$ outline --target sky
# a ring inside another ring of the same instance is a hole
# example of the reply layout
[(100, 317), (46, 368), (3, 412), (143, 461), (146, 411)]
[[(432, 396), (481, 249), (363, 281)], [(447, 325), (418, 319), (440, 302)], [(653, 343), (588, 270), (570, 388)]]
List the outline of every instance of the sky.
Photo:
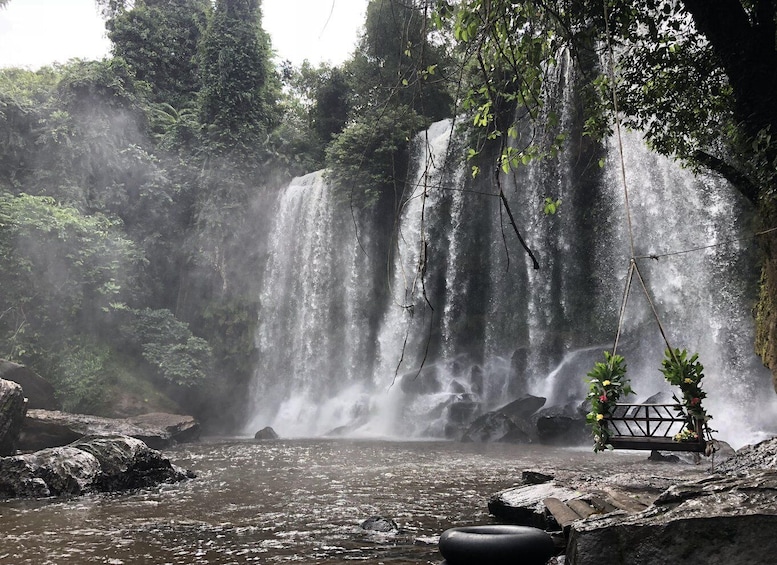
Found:
[[(34, 69), (55, 62), (66, 62), (69, 58), (100, 59), (110, 54), (110, 43), (105, 34), (104, 23), (100, 16), (94, 0), (11, 0), (5, 8), (0, 8), (0, 67), (22, 66)], [(262, 0), (263, 26), (270, 34), (273, 46), (280, 60), (290, 59), (296, 65), (307, 59), (314, 63), (325, 62), (339, 64), (352, 53), (363, 23), (367, 0)]]

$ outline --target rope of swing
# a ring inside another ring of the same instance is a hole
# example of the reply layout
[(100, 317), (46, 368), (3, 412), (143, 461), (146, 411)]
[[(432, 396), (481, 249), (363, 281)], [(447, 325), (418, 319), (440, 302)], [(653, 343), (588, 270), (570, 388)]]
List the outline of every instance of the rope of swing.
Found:
[(635, 247), (626, 169), (616, 86), (615, 60), (611, 37), (607, 4), (607, 0), (603, 0), (603, 6), (605, 29), (607, 40), (608, 66), (609, 77), (611, 82), (611, 88), (616, 136), (618, 142), (620, 171), (621, 178), (624, 194), (624, 203), (630, 246), (630, 259), (616, 333), (611, 360), (612, 365), (616, 354), (625, 319), (625, 313), (635, 274), (639, 281), (655, 318), (660, 332), (670, 354), (674, 357), (674, 351), (670, 344), (665, 330), (636, 261)]

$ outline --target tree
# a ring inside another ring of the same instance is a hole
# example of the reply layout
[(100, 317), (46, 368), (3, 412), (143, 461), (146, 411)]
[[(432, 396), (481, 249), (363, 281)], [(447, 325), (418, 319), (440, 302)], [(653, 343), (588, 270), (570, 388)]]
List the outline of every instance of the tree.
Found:
[(69, 343), (86, 334), (96, 340), (108, 323), (113, 306), (128, 299), (133, 277), (142, 258), (133, 243), (122, 234), (120, 221), (99, 214), (86, 216), (74, 208), (59, 205), (50, 197), (24, 195), (14, 196), (0, 193), (0, 279), (3, 291), (0, 301), (0, 340), (4, 357), (21, 360), (35, 366), (44, 366), (66, 350)]
[[(380, 221), (392, 218), (398, 207), (402, 188), (407, 172), (409, 142), (416, 133), (434, 121), (452, 115), (453, 99), (445, 79), (450, 60), (443, 42), (435, 40), (429, 14), (429, 2), (410, 0), (373, 0), (368, 4), (365, 32), (353, 57), (343, 66), (352, 92), (348, 100), (351, 111), (347, 125), (334, 139), (327, 151), (327, 165), (338, 189), (355, 209), (371, 209)], [(327, 108), (325, 100), (321, 97), (318, 108)]]
[(371, 0), (368, 5), (364, 33), (353, 58), (347, 65), (355, 93), (354, 106), (357, 110), (365, 107), (392, 106), (406, 106), (430, 121), (436, 121), (450, 116), (453, 102), (448, 83), (445, 78), (449, 60), (444, 43), (434, 40), (429, 11), (431, 3), (426, 0)]
[(260, 0), (218, 0), (201, 43), (200, 66), (202, 87), (199, 101), (200, 121), (204, 128), (208, 154), (233, 158), (235, 163), (243, 161), (253, 162), (261, 155), (268, 134), (277, 123), (279, 116), (276, 102), (280, 91), (280, 84), (271, 65), (271, 51), (269, 37), (261, 27)]
[(153, 101), (168, 104), (177, 109), (193, 106), (200, 84), (197, 59), (199, 42), (206, 25), (211, 4), (206, 0), (137, 0), (129, 11), (124, 7), (106, 22), (108, 35), (113, 44), (113, 55), (124, 59), (135, 74), (135, 79), (147, 82), (151, 87), (151, 97)]

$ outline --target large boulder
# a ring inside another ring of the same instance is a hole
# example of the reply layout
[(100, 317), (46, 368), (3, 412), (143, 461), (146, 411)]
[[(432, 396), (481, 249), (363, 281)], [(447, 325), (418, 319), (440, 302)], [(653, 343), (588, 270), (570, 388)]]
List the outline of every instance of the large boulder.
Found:
[(532, 439), (531, 435), (521, 428), (510, 418), (504, 414), (495, 411), (484, 414), (473, 421), (464, 433), (460, 441), (465, 442), (488, 443), (494, 442), (517, 443), (531, 443)]
[(53, 385), (48, 381), (30, 369), (23, 365), (11, 362), (4, 359), (0, 359), (0, 379), (10, 380), (21, 386), (27, 399), (27, 403), (28, 409), (36, 409), (57, 410), (61, 408), (61, 404), (56, 397)]
[(574, 522), (571, 527), (571, 535), (566, 558), (569, 565), (630, 565), (636, 563), (643, 565), (684, 564), (727, 565), (771, 562), (769, 555), (777, 555), (777, 537), (770, 534), (777, 526), (777, 470), (754, 471), (750, 476), (736, 477), (726, 476), (709, 478), (668, 488), (645, 512), (624, 516), (607, 516)]
[(99, 462), (101, 471), (95, 483), (99, 491), (112, 491), (146, 487), (165, 482), (177, 482), (193, 475), (175, 466), (157, 450), (151, 448), (139, 439), (126, 436), (101, 436), (84, 438), (68, 446), (91, 454)]
[(147, 432), (146, 436), (141, 435), (135, 436), (142, 440), (150, 447), (154, 449), (163, 449), (172, 445), (182, 443), (188, 443), (196, 441), (200, 438), (201, 430), (199, 422), (191, 416), (165, 413), (149, 413), (125, 419), (129, 424), (137, 426)]
[(531, 443), (536, 441), (536, 435), (531, 420), (531, 415), (544, 405), (546, 398), (529, 395), (525, 395), (495, 410), (481, 415), (471, 422), (462, 436), (461, 440), (465, 442), (492, 442)]
[(545, 397), (539, 397), (527, 394), (522, 396), (496, 410), (506, 415), (515, 421), (524, 421), (529, 422), (532, 415), (544, 406), (546, 401)]
[(533, 418), (540, 443), (550, 445), (579, 445), (590, 441), (590, 432), (586, 426), (586, 411), (585, 406), (575, 402), (562, 405), (556, 405), (539, 409)]
[(35, 450), (66, 445), (86, 436), (113, 435), (124, 435), (140, 439), (153, 449), (163, 449), (176, 444), (196, 440), (199, 436), (199, 425), (192, 417), (157, 413), (123, 419), (113, 419), (81, 414), (70, 414), (59, 411), (29, 410), (19, 440), (19, 448), (23, 450)]
[(111, 491), (152, 486), (164, 482), (173, 482), (183, 480), (194, 475), (174, 466), (156, 450), (151, 449), (141, 441), (127, 436), (85, 438), (68, 446), (51, 448), (16, 456), (0, 458), (0, 497), (39, 497), (75, 495), (96, 491)]
[(267, 426), (256, 432), (253, 438), (260, 440), (272, 440), (279, 439), (279, 436), (275, 430), (271, 427)]
[(99, 461), (87, 452), (73, 447), (66, 446), (46, 449), (32, 453), (9, 457), (0, 458), (0, 497), (6, 498), (17, 497), (42, 497), (66, 495), (79, 495), (93, 488), (95, 482), (100, 471)]
[(14, 382), (6, 380), (0, 379), (0, 456), (13, 454), (16, 450), (19, 437), (25, 418), (27, 408), (23, 390), (21, 386)]

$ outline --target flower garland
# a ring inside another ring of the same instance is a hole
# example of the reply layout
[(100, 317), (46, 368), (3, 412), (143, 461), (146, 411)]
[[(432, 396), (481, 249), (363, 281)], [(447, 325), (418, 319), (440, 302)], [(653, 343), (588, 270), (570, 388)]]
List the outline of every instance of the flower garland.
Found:
[(699, 424), (701, 424), (702, 432), (711, 440), (713, 431), (708, 423), (712, 418), (703, 407), (702, 402), (706, 395), (701, 386), (701, 382), (704, 378), (703, 367), (698, 361), (698, 354), (694, 354), (689, 358), (686, 350), (673, 349), (666, 349), (661, 371), (669, 383), (680, 388), (682, 395), (682, 400), (673, 394), (673, 398), (678, 405), (677, 411), (685, 420), (685, 426), (681, 432), (675, 435), (673, 439), (678, 442), (699, 440)]
[(586, 415), (586, 420), (591, 429), (594, 440), (594, 451), (597, 452), (613, 448), (609, 441), (611, 434), (607, 426), (606, 417), (612, 413), (618, 400), (622, 394), (632, 394), (633, 392), (626, 377), (626, 368), (625, 361), (622, 356), (604, 351), (605, 362), (597, 362), (588, 374), (589, 393), (587, 397), (591, 405), (591, 411)]

